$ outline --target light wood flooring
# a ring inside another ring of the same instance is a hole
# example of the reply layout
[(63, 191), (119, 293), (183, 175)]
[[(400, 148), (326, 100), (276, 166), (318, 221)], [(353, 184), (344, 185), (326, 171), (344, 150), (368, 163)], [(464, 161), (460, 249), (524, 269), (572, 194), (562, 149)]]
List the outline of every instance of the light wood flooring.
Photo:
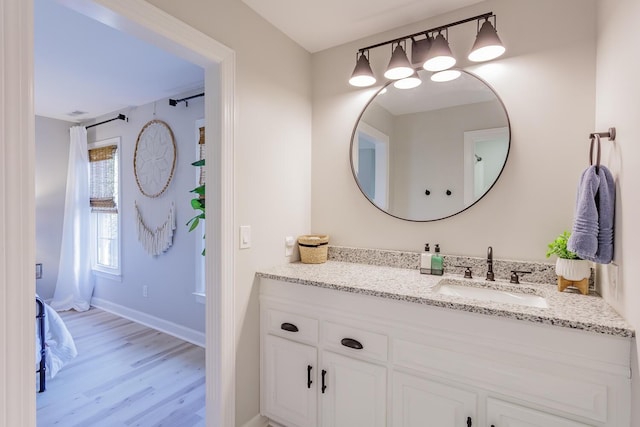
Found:
[(47, 381), (47, 390), (43, 393), (37, 393), (37, 427), (59, 426), (66, 427), (166, 426), (171, 427), (182, 427), (205, 426), (205, 349), (98, 309), (93, 308), (86, 312), (80, 313), (73, 311), (60, 313), (75, 341), (79, 354), (52, 379)]

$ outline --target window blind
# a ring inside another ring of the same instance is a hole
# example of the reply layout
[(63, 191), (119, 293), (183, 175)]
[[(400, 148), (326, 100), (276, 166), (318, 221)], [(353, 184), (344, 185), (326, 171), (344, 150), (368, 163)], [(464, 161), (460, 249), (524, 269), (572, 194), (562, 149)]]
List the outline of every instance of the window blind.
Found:
[(90, 184), (90, 205), (93, 212), (108, 212), (117, 213), (117, 208), (115, 199), (117, 186), (116, 175), (115, 158), (117, 147), (116, 145), (112, 145), (89, 150)]

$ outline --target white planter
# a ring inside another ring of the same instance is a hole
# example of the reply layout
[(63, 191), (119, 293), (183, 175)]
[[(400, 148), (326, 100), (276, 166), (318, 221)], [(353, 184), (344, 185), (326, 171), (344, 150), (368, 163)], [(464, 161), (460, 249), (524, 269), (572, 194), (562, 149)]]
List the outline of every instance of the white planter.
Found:
[(556, 274), (563, 277), (565, 279), (571, 281), (579, 281), (584, 279), (590, 277), (591, 273), (590, 263), (588, 260), (572, 259), (566, 259), (558, 258), (556, 264)]

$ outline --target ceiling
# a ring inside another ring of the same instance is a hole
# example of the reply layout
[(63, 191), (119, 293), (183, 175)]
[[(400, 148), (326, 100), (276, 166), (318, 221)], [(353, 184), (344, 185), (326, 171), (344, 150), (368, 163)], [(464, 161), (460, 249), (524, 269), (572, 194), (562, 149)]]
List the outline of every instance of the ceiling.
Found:
[[(204, 88), (204, 70), (156, 47), (105, 25), (60, 5), (54, 0), (34, 0), (35, 50), (35, 110), (37, 115), (75, 122), (86, 122), (106, 114)], [(250, 7), (311, 53), (315, 52), (479, 2), (481, 0), (325, 0), (312, 2), (303, 0), (242, 0)]]
[(385, 93), (379, 95), (375, 98), (376, 102), (384, 108), (391, 114), (396, 116), (442, 109), (484, 102), (495, 101), (497, 98), (495, 94), (483, 81), (464, 72), (458, 79), (446, 82), (433, 82), (428, 77), (431, 73), (420, 69), (422, 84), (410, 90), (402, 89), (397, 89), (390, 85)]
[[(123, 33), (60, 5), (54, 0), (34, 0), (34, 13), (35, 111), (37, 115), (75, 122), (84, 122), (97, 117), (133, 106), (139, 106), (161, 99), (204, 87), (204, 69), (183, 60), (147, 43)], [(72, 114), (80, 111), (84, 114)]]
[(481, 0), (322, 0), (318, 1), (302, 0), (242, 0), (250, 7), (272, 24), (311, 53), (316, 52), (398, 27), (416, 22), (460, 8), (481, 2)]

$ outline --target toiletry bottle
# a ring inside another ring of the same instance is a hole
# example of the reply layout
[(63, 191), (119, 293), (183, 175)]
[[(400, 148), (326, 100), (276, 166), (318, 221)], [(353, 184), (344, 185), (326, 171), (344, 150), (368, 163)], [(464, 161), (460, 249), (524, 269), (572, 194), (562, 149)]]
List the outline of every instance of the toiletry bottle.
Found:
[(420, 273), (423, 274), (431, 274), (431, 269), (432, 255), (430, 252), (429, 244), (427, 243), (426, 242), (424, 251), (421, 255), (420, 264)]
[(431, 274), (436, 275), (443, 275), (443, 259), (441, 255), (440, 254), (440, 249), (439, 244), (435, 244), (435, 254), (432, 255), (431, 260)]

